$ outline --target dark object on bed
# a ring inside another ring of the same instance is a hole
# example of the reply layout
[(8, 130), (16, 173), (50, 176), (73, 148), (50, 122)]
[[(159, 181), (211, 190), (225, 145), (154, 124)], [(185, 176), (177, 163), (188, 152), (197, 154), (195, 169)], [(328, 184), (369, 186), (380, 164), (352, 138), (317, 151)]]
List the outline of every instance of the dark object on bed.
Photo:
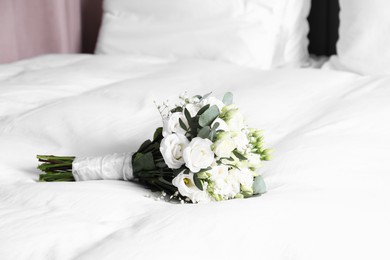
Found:
[(312, 0), (312, 5), (310, 13), (308, 19), (310, 26), (310, 31), (308, 37), (310, 42), (309, 47), (309, 52), (312, 54), (329, 56), (336, 53), (336, 43), (338, 39), (339, 17), (339, 13), (340, 9), (338, 0)]
[[(313, 54), (329, 56), (336, 53), (336, 43), (338, 38), (339, 16), (339, 5), (338, 0), (312, 0), (312, 7), (308, 19), (310, 26), (310, 31), (308, 36), (310, 41), (309, 48), (309, 52)], [(102, 0), (96, 0), (92, 1), (88, 0), (82, 0), (82, 37), (83, 41), (82, 46), (84, 53), (93, 53), (95, 48), (102, 15)]]

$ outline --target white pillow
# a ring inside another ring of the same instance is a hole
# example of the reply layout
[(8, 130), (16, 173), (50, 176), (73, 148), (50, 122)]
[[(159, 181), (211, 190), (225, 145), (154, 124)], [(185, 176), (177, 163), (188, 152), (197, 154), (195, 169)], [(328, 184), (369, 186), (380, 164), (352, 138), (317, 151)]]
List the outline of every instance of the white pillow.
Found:
[(104, 15), (96, 50), (96, 54), (137, 54), (179, 58), (197, 58), (224, 61), (246, 66), (265, 69), (286, 66), (298, 66), (308, 62), (307, 41), (308, 25), (306, 20), (310, 7), (310, 0), (164, 0), (105, 0), (104, 5)]
[(337, 51), (338, 55), (332, 57), (329, 64), (331, 68), (355, 72), (360, 74), (367, 75), (390, 74), (390, 0), (340, 0), (340, 26), (339, 33), (340, 37), (337, 46)]

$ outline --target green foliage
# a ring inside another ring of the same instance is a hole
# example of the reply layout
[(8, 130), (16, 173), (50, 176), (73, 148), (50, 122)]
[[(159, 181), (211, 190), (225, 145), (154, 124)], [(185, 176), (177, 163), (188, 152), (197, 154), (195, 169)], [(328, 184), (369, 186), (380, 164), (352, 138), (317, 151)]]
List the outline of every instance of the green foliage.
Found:
[(220, 113), (218, 107), (214, 105), (210, 107), (205, 111), (205, 112), (200, 115), (199, 120), (199, 124), (201, 127), (210, 126), (214, 120), (218, 117)]
[(236, 150), (234, 150), (233, 153), (239, 160), (247, 160), (247, 158), (239, 152)]
[(233, 94), (231, 92), (227, 92), (227, 94), (226, 92), (223, 98), (223, 100), (222, 100), (225, 105), (231, 105), (233, 102)]
[(264, 194), (266, 191), (266, 185), (261, 175), (255, 177), (253, 185), (253, 192), (255, 195), (258, 194)]
[(198, 133), (197, 137), (203, 138), (205, 139), (209, 137), (211, 130), (212, 129), (208, 126), (206, 126), (199, 130)]
[(72, 172), (72, 164), (75, 158), (74, 156), (64, 156), (42, 155), (37, 155), (37, 159), (42, 163), (37, 168), (43, 172), (39, 177), (39, 181), (44, 182), (50, 182), (71, 181), (75, 181)]
[(202, 182), (198, 176), (198, 175), (196, 172), (193, 176), (194, 183), (197, 188), (201, 190), (203, 190), (203, 186)]

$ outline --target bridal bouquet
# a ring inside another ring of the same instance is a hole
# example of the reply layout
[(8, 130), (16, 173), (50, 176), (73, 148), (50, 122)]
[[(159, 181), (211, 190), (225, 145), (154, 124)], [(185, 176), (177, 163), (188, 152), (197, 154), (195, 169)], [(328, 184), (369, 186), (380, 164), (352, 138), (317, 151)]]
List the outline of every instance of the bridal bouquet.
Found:
[(173, 109), (165, 103), (158, 108), (163, 120), (163, 127), (157, 128), (152, 139), (145, 141), (135, 153), (112, 154), (101, 157), (92, 157), (54, 156), (38, 155), (37, 157), (42, 164), (37, 167), (45, 173), (40, 175), (40, 181), (74, 181), (97, 180), (121, 180), (134, 181), (153, 189), (177, 198), (183, 202), (185, 201), (194, 203), (226, 200), (236, 198), (245, 198), (265, 192), (265, 184), (258, 170), (263, 162), (269, 159), (269, 150), (264, 148), (263, 137), (260, 130), (248, 127), (239, 109), (233, 102), (233, 97), (232, 93), (226, 93), (222, 101), (209, 95), (189, 97), (185, 94), (179, 97), (180, 102)]

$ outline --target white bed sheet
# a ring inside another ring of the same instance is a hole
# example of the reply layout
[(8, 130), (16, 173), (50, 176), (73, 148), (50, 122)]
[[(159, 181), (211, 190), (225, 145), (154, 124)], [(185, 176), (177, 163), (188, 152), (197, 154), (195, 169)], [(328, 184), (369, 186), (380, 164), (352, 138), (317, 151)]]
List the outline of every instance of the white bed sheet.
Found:
[[(390, 77), (364, 77), (349, 73), (310, 69), (286, 69), (267, 72), (242, 68), (222, 63), (197, 60), (174, 61), (148, 57), (125, 56), (49, 55), (0, 67), (0, 259), (249, 259), (390, 259), (389, 243), (390, 239)], [(154, 130), (161, 122), (153, 101), (172, 100), (185, 89), (191, 94), (213, 92), (218, 96), (227, 91), (234, 92), (236, 102), (247, 116), (250, 125), (264, 130), (268, 145), (274, 149), (273, 160), (266, 163), (263, 172), (269, 190), (265, 195), (250, 199), (195, 205), (180, 205), (157, 201), (147, 196), (150, 192), (132, 183), (113, 181), (95, 181), (75, 183), (37, 183), (38, 173), (35, 154), (98, 155), (114, 152), (134, 151), (144, 139), (150, 138)]]

